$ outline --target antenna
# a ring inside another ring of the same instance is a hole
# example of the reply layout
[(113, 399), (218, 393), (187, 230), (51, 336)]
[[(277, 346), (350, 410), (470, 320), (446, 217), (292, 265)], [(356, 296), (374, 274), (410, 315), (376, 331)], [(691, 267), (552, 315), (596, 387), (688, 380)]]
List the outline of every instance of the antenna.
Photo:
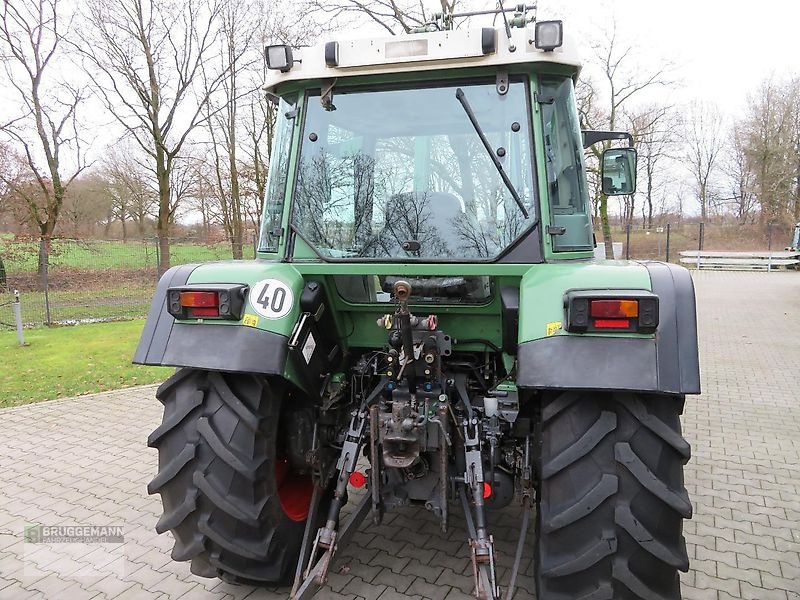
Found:
[[(454, 13), (449, 12), (437, 13), (433, 15), (433, 20), (419, 27), (413, 29), (412, 32), (417, 33), (446, 30), (452, 30), (455, 18), (466, 18), (475, 16), (492, 15), (496, 16), (500, 13), (503, 17), (506, 33), (509, 40), (509, 49), (513, 52), (515, 48), (510, 44), (511, 36), (511, 27), (524, 28), (527, 24), (535, 21), (536, 4), (529, 4), (519, 3), (512, 7), (503, 7), (502, 0), (498, 0), (498, 6), (492, 9)], [(514, 12), (514, 18), (509, 20), (505, 14)], [(533, 13), (529, 18), (528, 13)]]
[(498, 9), (503, 18), (504, 24), (509, 46), (509, 52), (515, 52), (516, 48), (512, 41), (512, 35), (511, 30), (507, 16), (502, 4), (502, 0), (498, 0)]

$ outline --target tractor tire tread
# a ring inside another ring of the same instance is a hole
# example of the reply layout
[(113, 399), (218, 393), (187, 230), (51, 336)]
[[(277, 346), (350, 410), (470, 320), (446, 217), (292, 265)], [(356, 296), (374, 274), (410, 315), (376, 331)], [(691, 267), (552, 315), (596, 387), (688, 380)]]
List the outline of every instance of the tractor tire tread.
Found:
[(597, 420), (585, 434), (542, 466), (542, 478), (547, 479), (560, 472), (588, 454), (604, 439), (606, 435), (616, 428), (617, 418), (615, 414), (609, 411), (603, 411)]
[(599, 482), (584, 495), (558, 513), (551, 515), (543, 515), (543, 527), (546, 532), (552, 532), (567, 526), (591, 513), (607, 499), (618, 491), (618, 477), (610, 474), (604, 474)]
[(159, 470), (147, 488), (150, 493), (160, 493), (164, 510), (156, 528), (158, 532), (171, 531), (174, 539), (173, 560), (191, 561), (191, 572), (199, 576), (234, 578), (261, 584), (285, 584), (292, 578), (305, 522), (294, 522), (285, 515), (278, 499), (275, 469), (281, 399), (263, 376), (182, 369), (160, 386), (156, 394), (164, 406), (164, 421), (149, 438), (159, 452)]
[(692, 506), (683, 483), (683, 465), (688, 461), (691, 448), (680, 432), (680, 417), (684, 403), (683, 396), (621, 392), (568, 391), (543, 393), (541, 401), (537, 453), (537, 534), (535, 554), (535, 580), (538, 600), (562, 600), (568, 598), (587, 600), (680, 600), (679, 571), (687, 571), (689, 562), (682, 530), (683, 519), (691, 518)]

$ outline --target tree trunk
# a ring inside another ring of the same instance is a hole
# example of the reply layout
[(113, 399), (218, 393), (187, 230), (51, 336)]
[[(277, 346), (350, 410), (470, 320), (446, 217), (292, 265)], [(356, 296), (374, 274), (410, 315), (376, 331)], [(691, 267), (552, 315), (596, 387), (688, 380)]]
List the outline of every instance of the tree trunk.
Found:
[(229, 153), (229, 163), (231, 182), (230, 212), (231, 214), (231, 234), (232, 254), (234, 259), (243, 259), (243, 228), (238, 173), (236, 165), (235, 147), (232, 146)]
[(163, 155), (162, 157), (162, 163), (158, 166), (157, 171), (159, 194), (159, 209), (156, 229), (157, 233), (159, 248), (159, 275), (163, 275), (170, 267), (170, 240), (169, 240), (171, 216), (170, 211), (170, 197), (169, 174), (163, 162)]
[(613, 258), (613, 242), (611, 230), (609, 222), (607, 205), (608, 201), (608, 196), (601, 193), (598, 204), (599, 204), (599, 211), (601, 219), (603, 237), (605, 245), (605, 254), (606, 258)]
[(38, 271), (39, 291), (44, 292), (48, 286), (48, 277), (49, 259), (51, 247), (51, 228), (49, 221), (39, 226), (41, 231), (38, 257)]

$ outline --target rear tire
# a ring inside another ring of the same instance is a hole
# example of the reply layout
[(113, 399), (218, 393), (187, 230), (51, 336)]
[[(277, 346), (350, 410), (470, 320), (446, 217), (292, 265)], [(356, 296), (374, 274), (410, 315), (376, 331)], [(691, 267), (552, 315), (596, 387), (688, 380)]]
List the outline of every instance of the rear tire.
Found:
[(312, 491), (311, 476), (301, 473), (286, 460), (285, 428), (279, 425), (287, 419), (290, 404), (295, 407), (299, 402), (283, 403), (283, 394), (260, 375), (233, 374), (182, 369), (159, 387), (156, 396), (164, 405), (163, 423), (148, 437), (148, 445), (159, 450), (159, 471), (148, 487), (149, 494), (160, 493), (164, 511), (156, 526), (158, 532), (172, 531), (175, 542), (171, 557), (178, 561), (191, 561), (191, 572), (197, 575), (244, 582), (282, 584), (291, 582), (299, 553)]
[(536, 574), (537, 600), (605, 600), (610, 599), (681, 600), (679, 571), (688, 571), (688, 559), (682, 531), (683, 519), (690, 518), (693, 510), (683, 483), (683, 466), (690, 457), (690, 445), (681, 437), (680, 416), (685, 401), (679, 396), (569, 391), (544, 395), (541, 410), (538, 468)]

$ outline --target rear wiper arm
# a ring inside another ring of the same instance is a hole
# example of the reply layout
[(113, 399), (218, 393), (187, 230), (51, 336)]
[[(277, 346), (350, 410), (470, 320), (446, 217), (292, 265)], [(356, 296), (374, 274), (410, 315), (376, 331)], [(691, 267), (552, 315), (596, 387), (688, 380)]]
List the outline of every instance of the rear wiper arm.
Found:
[(513, 184), (508, 176), (486, 137), (476, 118), (472, 109), (466, 98), (465, 94), (461, 88), (457, 88), (456, 93), (456, 97), (462, 106), (479, 138), (483, 144), (486, 150), (508, 190), (511, 194), (525, 218), (529, 218), (529, 214)]

